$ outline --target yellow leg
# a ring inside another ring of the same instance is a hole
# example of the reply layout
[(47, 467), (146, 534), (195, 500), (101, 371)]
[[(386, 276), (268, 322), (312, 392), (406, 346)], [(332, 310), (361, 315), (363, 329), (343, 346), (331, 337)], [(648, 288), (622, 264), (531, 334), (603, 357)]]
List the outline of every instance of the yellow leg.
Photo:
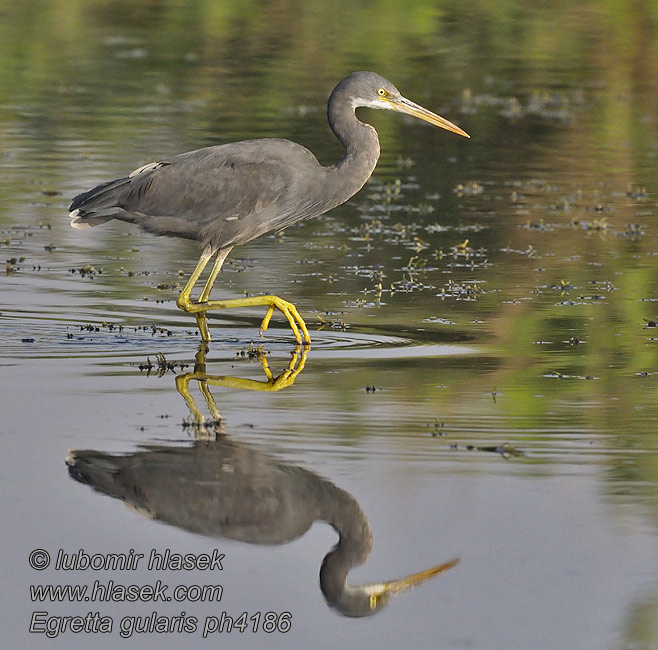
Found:
[(209, 277), (205, 284), (198, 301), (192, 301), (190, 297), (192, 289), (198, 281), (212, 254), (211, 250), (205, 249), (196, 267), (177, 300), (178, 307), (187, 312), (197, 314), (197, 322), (203, 341), (211, 341), (205, 318), (205, 311), (237, 307), (267, 306), (268, 310), (262, 322), (260, 329), (261, 337), (267, 329), (275, 309), (281, 311), (288, 321), (298, 344), (302, 343), (301, 329), (305, 343), (310, 343), (310, 336), (304, 321), (293, 304), (273, 295), (259, 296), (237, 299), (212, 301), (208, 300), (209, 295), (222, 265), (231, 249), (220, 250)]
[(228, 248), (219, 251), (210, 274), (204, 286), (199, 298), (199, 302), (207, 302), (211, 291), (217, 277), (226, 258), (232, 249), (233, 248)]
[(198, 263), (192, 274), (180, 294), (177, 300), (177, 306), (184, 311), (189, 311), (188, 306), (191, 302), (190, 298), (191, 292), (194, 286), (199, 279), (212, 254), (210, 250), (206, 249), (202, 254)]

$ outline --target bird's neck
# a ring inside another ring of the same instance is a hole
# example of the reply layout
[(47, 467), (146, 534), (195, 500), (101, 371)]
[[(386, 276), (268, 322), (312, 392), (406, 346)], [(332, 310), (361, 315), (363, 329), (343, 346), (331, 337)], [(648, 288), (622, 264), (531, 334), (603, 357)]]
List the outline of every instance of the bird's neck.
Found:
[(353, 194), (357, 192), (365, 183), (373, 172), (378, 160), (380, 152), (380, 147), (377, 133), (373, 127), (360, 121), (356, 116), (355, 109), (351, 104), (331, 95), (328, 106), (328, 118), (330, 127), (345, 149), (345, 154), (339, 163), (329, 168), (330, 172), (336, 173), (344, 182), (349, 184)]
[(331, 493), (324, 494), (319, 506), (319, 518), (327, 522), (335, 529), (339, 536), (338, 544), (327, 554), (323, 561), (320, 573), (320, 580), (321, 588), (325, 596), (330, 603), (335, 603), (339, 601), (346, 589), (346, 583), (347, 575), (351, 568), (364, 563), (368, 557), (372, 548), (373, 540), (371, 529), (366, 517), (359, 505), (352, 496), (332, 485)]
[(363, 511), (357, 501), (350, 494), (327, 481), (327, 488), (322, 495), (318, 497), (318, 505), (317, 518), (327, 522), (335, 529), (340, 538), (340, 542), (352, 543), (362, 549), (359, 559), (364, 562), (372, 548), (372, 532), (368, 521)]

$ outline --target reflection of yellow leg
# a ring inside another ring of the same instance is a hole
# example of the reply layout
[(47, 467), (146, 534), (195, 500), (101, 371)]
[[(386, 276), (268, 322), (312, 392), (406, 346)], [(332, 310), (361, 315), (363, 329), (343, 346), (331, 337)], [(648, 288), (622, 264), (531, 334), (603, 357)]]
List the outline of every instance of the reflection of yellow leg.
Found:
[(199, 381), (199, 386), (200, 390), (204, 397), (210, 413), (215, 423), (218, 423), (222, 421), (222, 418), (216, 405), (214, 398), (210, 392), (207, 381)]
[[(196, 437), (202, 439), (216, 439), (217, 435), (223, 433), (223, 420), (205, 379), (207, 344), (203, 341), (196, 356), (194, 372), (182, 374), (176, 377), (176, 386), (178, 391), (184, 399), (192, 416)], [(208, 424), (203, 414), (197, 405), (189, 390), (189, 384), (192, 379), (198, 379), (200, 390), (204, 397), (213, 421)]]
[(310, 336), (304, 321), (293, 304), (274, 295), (256, 296), (238, 299), (212, 301), (208, 300), (212, 288), (223, 263), (231, 249), (227, 248), (219, 251), (211, 273), (203, 288), (198, 301), (192, 301), (190, 297), (193, 288), (198, 281), (213, 253), (208, 248), (204, 251), (196, 267), (177, 300), (178, 307), (184, 311), (198, 315), (197, 322), (203, 341), (211, 341), (205, 318), (201, 317), (206, 311), (236, 307), (267, 306), (268, 310), (262, 322), (260, 329), (261, 337), (267, 329), (275, 309), (279, 310), (286, 317), (298, 343), (302, 343), (301, 329), (305, 343), (310, 343)]
[[(197, 405), (189, 390), (189, 378), (183, 375), (176, 377), (176, 386), (178, 391), (184, 399), (192, 416), (195, 436), (200, 439), (216, 439), (217, 434), (222, 432), (222, 419), (213, 401), (214, 408), (211, 412), (213, 419), (211, 423), (207, 423), (203, 414)], [(200, 382), (200, 387), (204, 396), (208, 391), (208, 387)]]
[(207, 322), (207, 318), (205, 312), (200, 312), (194, 314), (201, 337), (203, 342), (206, 343), (210, 342), (211, 340)]
[(292, 385), (299, 374), (304, 369), (308, 350), (308, 346), (296, 346), (287, 368), (275, 378), (264, 355), (259, 358), (266, 377), (266, 381), (238, 377), (210, 375), (206, 373), (206, 362), (205, 355), (207, 351), (206, 343), (202, 343), (196, 357), (194, 372), (184, 373), (176, 377), (176, 385), (178, 390), (184, 398), (195, 418), (200, 414), (189, 392), (189, 383), (194, 380), (199, 382), (209, 408), (215, 419), (220, 419), (219, 413), (210, 394), (206, 392), (209, 385), (268, 392), (277, 391)]
[[(293, 384), (297, 376), (304, 369), (308, 350), (308, 346), (297, 346), (292, 354), (288, 367), (285, 371), (275, 378), (270, 369), (265, 354), (261, 358), (261, 364), (268, 379), (269, 388), (255, 388), (258, 390), (268, 390), (275, 391), (284, 388)], [(212, 376), (207, 380), (212, 383)], [(252, 384), (250, 388), (254, 389)]]
[[(185, 401), (192, 416), (197, 437), (204, 439), (213, 439), (218, 435), (223, 433), (223, 420), (208, 385), (228, 387), (248, 390), (267, 391), (277, 391), (292, 385), (298, 375), (304, 368), (308, 351), (308, 346), (297, 346), (291, 357), (287, 369), (278, 376), (274, 378), (264, 354), (260, 359), (262, 367), (267, 379), (266, 381), (243, 378), (208, 375), (206, 371), (206, 360), (205, 356), (208, 348), (204, 341), (199, 347), (193, 372), (180, 374), (176, 378), (176, 388)], [(200, 391), (204, 397), (209, 411), (213, 419), (212, 423), (207, 423), (204, 416), (191, 394), (189, 386), (192, 379), (198, 382)], [(208, 429), (212, 424), (212, 431)]]

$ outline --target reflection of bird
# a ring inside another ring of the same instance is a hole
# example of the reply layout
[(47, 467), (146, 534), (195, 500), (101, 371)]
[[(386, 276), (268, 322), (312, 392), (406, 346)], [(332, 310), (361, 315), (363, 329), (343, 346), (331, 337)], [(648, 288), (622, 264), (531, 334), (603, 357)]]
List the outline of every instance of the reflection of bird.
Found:
[[(356, 119), (355, 108), (362, 107), (399, 111), (468, 137), (463, 130), (441, 117), (404, 98), (389, 81), (372, 72), (356, 72), (343, 79), (332, 92), (328, 104), (328, 122), (345, 149), (345, 155), (337, 165), (323, 167), (309, 150), (291, 141), (280, 139), (260, 139), (209, 147), (145, 165), (124, 178), (108, 182), (75, 197), (69, 209), (73, 227), (78, 228), (92, 226), (114, 219), (135, 223), (148, 232), (196, 240), (204, 246), (201, 258), (176, 302), (181, 309), (198, 314), (214, 309), (260, 305), (269, 307), (261, 326), (261, 333), (267, 329), (275, 308), (286, 316), (297, 340), (301, 342), (300, 328), (307, 343), (311, 340), (305, 324), (293, 304), (274, 296), (258, 296), (232, 300), (209, 301), (210, 292), (223, 263), (232, 248), (273, 230), (280, 230), (296, 222), (316, 217), (346, 201), (363, 186), (375, 168), (380, 150), (376, 129)], [(191, 292), (211, 257), (216, 254), (215, 263), (197, 302), (190, 299)], [(210, 340), (204, 318), (198, 320), (202, 338)]]
[(101, 492), (122, 500), (143, 514), (196, 533), (258, 544), (283, 544), (302, 536), (316, 520), (327, 521), (339, 534), (338, 544), (325, 556), (320, 573), (320, 585), (328, 603), (346, 616), (363, 616), (374, 613), (388, 602), (391, 595), (409, 588), (453, 566), (455, 560), (400, 579), (387, 582), (354, 586), (345, 582), (350, 568), (366, 561), (373, 543), (371, 529), (363, 512), (354, 498), (328, 481), (300, 467), (280, 462), (259, 451), (221, 435), (217, 440), (198, 442), (188, 448), (153, 446), (130, 455), (118, 456), (91, 450), (70, 452), (67, 462), (71, 476)]

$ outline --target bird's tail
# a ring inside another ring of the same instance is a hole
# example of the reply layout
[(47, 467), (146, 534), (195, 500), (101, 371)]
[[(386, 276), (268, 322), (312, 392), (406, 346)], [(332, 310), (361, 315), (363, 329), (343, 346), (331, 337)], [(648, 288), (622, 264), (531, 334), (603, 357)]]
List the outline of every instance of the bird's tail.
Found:
[(114, 218), (116, 214), (122, 211), (121, 204), (121, 199), (124, 193), (126, 184), (130, 183), (130, 176), (102, 184), (91, 190), (80, 194), (75, 197), (69, 207), (69, 215), (71, 219), (71, 226), (77, 229), (88, 228), (100, 225)]

